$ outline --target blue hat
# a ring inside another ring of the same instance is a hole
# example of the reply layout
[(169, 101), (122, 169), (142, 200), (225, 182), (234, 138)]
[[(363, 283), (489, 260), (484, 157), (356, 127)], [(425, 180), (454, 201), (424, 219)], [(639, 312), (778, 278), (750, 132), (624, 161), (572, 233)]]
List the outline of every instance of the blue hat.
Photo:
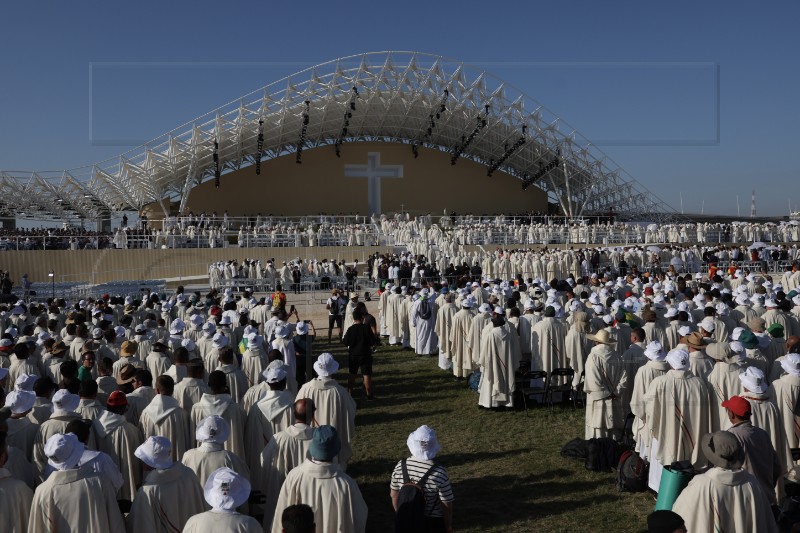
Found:
[(449, 293), (449, 288), (447, 287), (442, 287), (440, 291), (440, 294), (445, 294)]
[(335, 428), (329, 425), (322, 425), (314, 429), (310, 446), (309, 451), (310, 456), (314, 459), (324, 461), (331, 461), (339, 452), (341, 447), (341, 443)]

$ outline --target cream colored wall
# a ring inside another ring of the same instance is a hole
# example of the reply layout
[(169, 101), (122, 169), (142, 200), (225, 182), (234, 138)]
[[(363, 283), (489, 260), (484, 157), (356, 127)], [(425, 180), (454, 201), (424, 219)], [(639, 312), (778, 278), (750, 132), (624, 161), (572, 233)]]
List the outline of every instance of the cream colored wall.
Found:
[(534, 186), (523, 192), (518, 178), (496, 171), (492, 177), (487, 177), (485, 166), (466, 159), (459, 159), (456, 165), (451, 165), (449, 153), (419, 147), (419, 157), (415, 159), (410, 146), (397, 143), (360, 142), (341, 144), (341, 158), (336, 158), (333, 145), (306, 150), (302, 154), (302, 164), (296, 164), (294, 153), (261, 163), (261, 174), (257, 176), (253, 166), (222, 176), (220, 188), (215, 188), (213, 179), (195, 187), (189, 195), (188, 209), (196, 213), (228, 210), (231, 216), (260, 213), (277, 215), (336, 214), (368, 214), (366, 178), (344, 177), (344, 164), (367, 164), (367, 152), (381, 152), (381, 165), (403, 165), (403, 178), (381, 180), (382, 211), (386, 213), (403, 210), (415, 214), (441, 214), (446, 208), (449, 212), (490, 214), (547, 211), (547, 194)]
[(75, 251), (61, 250), (9, 251), (0, 254), (0, 268), (9, 271), (16, 284), (24, 273), (28, 273), (31, 282), (46, 284), (41, 286), (42, 290), (49, 284), (48, 271), (53, 270), (57, 281), (69, 281), (95, 283), (124, 280), (162, 279), (201, 276), (207, 275), (209, 263), (218, 261), (252, 259), (260, 259), (263, 263), (274, 258), (278, 263), (295, 259), (342, 259), (350, 263), (356, 258), (363, 263), (369, 255), (376, 252), (385, 253), (393, 251), (393, 247), (335, 247), (313, 248), (245, 248), (232, 247), (219, 249), (189, 249), (161, 250), (131, 249), (81, 250)]

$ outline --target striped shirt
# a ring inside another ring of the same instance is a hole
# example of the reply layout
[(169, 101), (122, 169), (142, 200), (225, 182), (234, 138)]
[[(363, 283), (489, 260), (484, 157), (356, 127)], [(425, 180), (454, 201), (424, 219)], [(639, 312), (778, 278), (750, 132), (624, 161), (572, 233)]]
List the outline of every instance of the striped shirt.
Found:
[[(441, 502), (449, 502), (454, 500), (452, 489), (447, 472), (444, 467), (437, 465), (426, 481), (424, 491), (426, 503), (424, 516), (431, 517), (443, 517), (443, 508)], [(406, 460), (408, 473), (411, 482), (418, 482), (435, 462), (428, 460), (421, 460), (411, 457)], [(390, 486), (391, 490), (398, 491), (402, 488), (404, 481), (401, 461), (397, 463), (392, 474)]]

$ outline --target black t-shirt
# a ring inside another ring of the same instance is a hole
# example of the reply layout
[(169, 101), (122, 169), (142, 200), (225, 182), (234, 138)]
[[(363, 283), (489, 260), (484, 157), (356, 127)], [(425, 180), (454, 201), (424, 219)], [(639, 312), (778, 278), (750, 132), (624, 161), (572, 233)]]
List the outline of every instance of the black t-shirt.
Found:
[(376, 343), (376, 339), (370, 326), (363, 323), (355, 323), (347, 329), (342, 340), (343, 344), (348, 345), (348, 352), (350, 356), (362, 357), (372, 355), (372, 348)]

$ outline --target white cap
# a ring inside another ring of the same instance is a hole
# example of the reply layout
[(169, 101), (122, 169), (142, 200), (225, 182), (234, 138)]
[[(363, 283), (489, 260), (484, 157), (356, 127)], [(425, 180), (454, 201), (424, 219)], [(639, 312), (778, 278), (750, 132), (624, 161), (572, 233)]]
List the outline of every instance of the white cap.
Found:
[(290, 334), (290, 329), (288, 325), (289, 324), (282, 324), (276, 328), (275, 333), (276, 337), (281, 338), (288, 338)]
[(702, 329), (710, 333), (713, 333), (715, 329), (715, 325), (713, 321), (707, 317), (700, 322), (699, 325)]
[(174, 463), (171, 457), (171, 442), (166, 438), (162, 436), (151, 436), (141, 445), (134, 451), (134, 455), (150, 467), (154, 469), (169, 469)]
[(651, 341), (646, 347), (644, 354), (648, 359), (656, 361), (663, 361), (666, 355), (660, 342), (656, 341)]
[(250, 482), (244, 477), (227, 467), (222, 467), (211, 473), (204, 486), (204, 497), (209, 506), (216, 511), (226, 511), (231, 512), (242, 505), (248, 500), (251, 490)]
[(263, 373), (264, 376), (267, 383), (278, 383), (286, 379), (287, 375), (286, 369), (282, 366), (278, 367), (267, 368)]
[(206, 322), (203, 326), (202, 328), (204, 332), (208, 333), (213, 335), (216, 331), (216, 325), (212, 322)]
[(298, 322), (295, 328), (296, 333), (299, 335), (303, 335), (307, 333), (308, 331), (308, 326), (309, 325), (304, 322)]
[(676, 370), (685, 370), (689, 368), (689, 354), (687, 351), (679, 349), (673, 349), (667, 354), (666, 359), (672, 368)]
[(688, 336), (692, 331), (690, 327), (685, 325), (678, 328), (678, 332), (680, 336)]
[(749, 391), (761, 394), (765, 393), (768, 389), (768, 385), (765, 378), (763, 371), (754, 366), (750, 366), (738, 375), (743, 387)]
[(665, 318), (670, 318), (675, 317), (677, 316), (679, 312), (677, 308), (671, 307), (673, 308), (669, 308), (665, 314)]
[(785, 372), (791, 375), (796, 376), (800, 376), (800, 355), (792, 353), (785, 356), (781, 361), (781, 366)]

